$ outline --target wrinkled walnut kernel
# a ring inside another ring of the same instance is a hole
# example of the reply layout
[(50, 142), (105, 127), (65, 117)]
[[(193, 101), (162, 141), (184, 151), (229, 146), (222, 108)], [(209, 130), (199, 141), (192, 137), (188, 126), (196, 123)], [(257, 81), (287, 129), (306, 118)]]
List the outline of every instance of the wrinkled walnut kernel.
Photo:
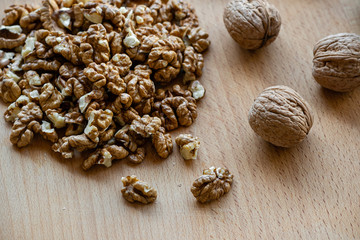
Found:
[(204, 203), (218, 199), (228, 192), (230, 191), (231, 185), (233, 181), (233, 175), (225, 168), (219, 168), (211, 167), (203, 171), (203, 175), (196, 179), (193, 184), (191, 191), (196, 199), (200, 202)]
[(145, 204), (147, 204), (151, 203), (155, 201), (157, 197), (157, 191), (146, 183), (140, 180), (134, 175), (130, 176), (124, 177), (120, 180), (122, 180), (124, 187), (121, 191), (124, 198), (128, 201), (132, 203), (137, 202)]

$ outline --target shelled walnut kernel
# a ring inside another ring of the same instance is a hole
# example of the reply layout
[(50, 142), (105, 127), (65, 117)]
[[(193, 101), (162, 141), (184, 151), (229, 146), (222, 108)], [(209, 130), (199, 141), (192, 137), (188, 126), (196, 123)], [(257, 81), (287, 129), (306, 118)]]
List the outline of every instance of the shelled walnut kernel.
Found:
[(186, 160), (196, 160), (199, 147), (200, 147), (200, 142), (198, 138), (199, 137), (194, 137), (190, 134), (180, 134), (175, 140), (176, 144), (180, 147), (180, 153), (182, 157)]
[(200, 202), (204, 203), (218, 199), (228, 192), (230, 191), (231, 185), (233, 181), (233, 175), (225, 168), (219, 168), (211, 167), (204, 170), (203, 175), (196, 179), (193, 184), (191, 191), (196, 199)]
[[(69, 0), (42, 0), (42, 5), (38, 8), (27, 5), (13, 5), (5, 10), (5, 16), (0, 27), (0, 95), (4, 102), (11, 103), (5, 114), (6, 121), (13, 123), (10, 139), (12, 143), (20, 147), (29, 146), (35, 134), (40, 134), (44, 139), (54, 142), (52, 149), (66, 158), (72, 158), (75, 151), (92, 151), (81, 167), (86, 170), (97, 164), (111, 166), (114, 159), (126, 159), (132, 163), (141, 163), (145, 157), (144, 145), (146, 141), (151, 141), (159, 157), (166, 158), (171, 154), (173, 147), (171, 136), (166, 132), (182, 126), (190, 126), (197, 117), (196, 101), (201, 98), (204, 88), (190, 88), (201, 77), (204, 64), (203, 53), (209, 46), (208, 34), (201, 28), (194, 10), (190, 5), (180, 0), (157, 1)], [(183, 78), (183, 86), (174, 85), (176, 78)]]
[(153, 202), (156, 200), (157, 196), (157, 191), (153, 188), (147, 183), (138, 179), (135, 175), (131, 175), (133, 176), (122, 177), (121, 181), (122, 181), (124, 187), (121, 191), (124, 198), (128, 201), (132, 203), (137, 202), (144, 204), (148, 204)]

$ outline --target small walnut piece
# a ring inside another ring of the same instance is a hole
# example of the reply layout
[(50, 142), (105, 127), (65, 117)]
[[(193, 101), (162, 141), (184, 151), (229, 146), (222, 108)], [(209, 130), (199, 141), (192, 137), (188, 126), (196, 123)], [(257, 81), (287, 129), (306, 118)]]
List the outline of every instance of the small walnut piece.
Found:
[(267, 46), (275, 40), (279, 33), (281, 25), (281, 20), (280, 15), (277, 9), (265, 0), (233, 0), (225, 7), (223, 18), (226, 28), (233, 39), (243, 48), (251, 50), (259, 49), (259, 48)]
[(153, 135), (152, 142), (154, 147), (158, 155), (163, 158), (166, 158), (172, 153), (173, 149), (173, 144), (171, 136), (169, 133), (165, 133), (165, 129), (162, 127)]
[(331, 35), (326, 37), (317, 42), (314, 48), (313, 53), (314, 53), (312, 74), (316, 81), (323, 87), (339, 92), (345, 92), (353, 90), (360, 85), (360, 35), (349, 33), (339, 33), (341, 34)]
[(182, 157), (186, 160), (196, 160), (197, 158), (198, 150), (200, 146), (200, 142), (198, 138), (199, 137), (194, 137), (190, 134), (180, 134), (175, 140), (176, 144), (180, 147), (180, 153)]
[(148, 115), (144, 115), (143, 117), (139, 119), (135, 119), (131, 124), (130, 126), (130, 130), (133, 131), (141, 136), (145, 138), (147, 138), (155, 134), (157, 130), (161, 127), (161, 120), (157, 117), (151, 117)]
[(198, 100), (204, 97), (206, 91), (202, 84), (197, 80), (191, 82), (188, 89), (192, 92), (192, 97), (196, 100)]
[(313, 122), (313, 118), (309, 104), (296, 92), (291, 88), (284, 86), (273, 86), (264, 90), (255, 101), (252, 106), (249, 113), (249, 121), (250, 125), (255, 132), (265, 140), (277, 146), (284, 147), (291, 147), (303, 141), (311, 129)]
[(131, 176), (124, 177), (123, 176), (121, 180), (122, 180), (124, 187), (121, 191), (124, 198), (131, 203), (136, 202), (147, 204), (151, 203), (155, 201), (157, 197), (157, 191), (153, 188), (148, 185), (148, 183), (141, 181), (134, 175)]
[(203, 171), (203, 175), (196, 179), (193, 184), (191, 191), (195, 197), (199, 202), (204, 203), (219, 199), (221, 197), (229, 191), (231, 187), (233, 180), (233, 176), (228, 169), (224, 168), (219, 168), (211, 167)]

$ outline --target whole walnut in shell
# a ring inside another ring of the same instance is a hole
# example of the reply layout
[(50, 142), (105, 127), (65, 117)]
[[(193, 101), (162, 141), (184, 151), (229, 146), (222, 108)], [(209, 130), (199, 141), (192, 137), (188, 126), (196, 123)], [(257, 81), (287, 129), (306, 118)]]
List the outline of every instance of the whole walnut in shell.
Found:
[(255, 132), (265, 140), (277, 146), (284, 147), (291, 147), (301, 142), (308, 135), (313, 123), (313, 119), (309, 105), (299, 94), (289, 87), (283, 86), (274, 86), (266, 89), (260, 94), (251, 107), (249, 114), (249, 121), (250, 125)]
[(281, 25), (281, 18), (277, 9), (265, 0), (233, 0), (225, 7), (223, 18), (226, 28), (233, 39), (243, 48), (251, 50), (259, 49), (259, 48), (267, 46), (275, 40), (279, 33)]
[(360, 86), (360, 35), (349, 33), (339, 33), (341, 34), (331, 35), (326, 37), (317, 42), (313, 51), (314, 56), (313, 61), (313, 67), (312, 74), (316, 81), (322, 86), (329, 89), (340, 92), (345, 92), (350, 91), (359, 86)]

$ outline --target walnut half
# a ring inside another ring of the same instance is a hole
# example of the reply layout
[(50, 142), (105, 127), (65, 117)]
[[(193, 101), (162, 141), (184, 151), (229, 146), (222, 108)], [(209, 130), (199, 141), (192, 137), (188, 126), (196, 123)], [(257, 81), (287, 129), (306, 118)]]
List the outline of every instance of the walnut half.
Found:
[(230, 190), (233, 180), (233, 176), (228, 169), (224, 168), (219, 168), (211, 167), (203, 171), (203, 175), (196, 179), (193, 184), (191, 191), (196, 199), (201, 203), (205, 203), (213, 200), (217, 200)]
[(134, 175), (131, 176), (124, 177), (123, 176), (121, 180), (122, 180), (124, 187), (121, 191), (124, 198), (131, 203), (136, 202), (147, 204), (151, 203), (155, 201), (157, 197), (157, 191), (146, 183), (147, 182), (141, 181)]

